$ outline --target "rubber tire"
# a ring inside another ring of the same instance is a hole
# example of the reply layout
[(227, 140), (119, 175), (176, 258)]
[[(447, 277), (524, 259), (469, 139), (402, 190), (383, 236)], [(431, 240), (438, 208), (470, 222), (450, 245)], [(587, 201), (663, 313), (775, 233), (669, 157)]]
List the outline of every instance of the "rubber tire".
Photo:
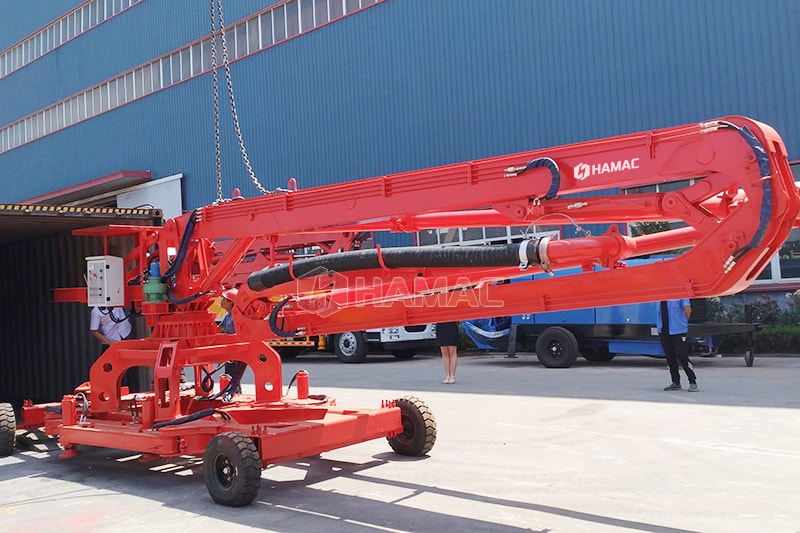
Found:
[(395, 405), (400, 408), (403, 432), (387, 439), (390, 446), (398, 454), (408, 456), (421, 456), (426, 454), (431, 450), (435, 443), (437, 435), (437, 428), (435, 419), (427, 404), (419, 398), (411, 396), (406, 396), (395, 400)]
[(579, 354), (578, 342), (574, 334), (567, 329), (562, 327), (549, 327), (542, 332), (539, 336), (536, 343), (536, 352), (539, 360), (546, 368), (568, 368), (575, 362)]
[(408, 348), (406, 349), (396, 350), (392, 350), (391, 353), (396, 359), (401, 360), (409, 360), (414, 358), (416, 354), (416, 350), (412, 348)]
[(218, 435), (211, 439), (204, 454), (203, 461), (206, 486), (209, 493), (216, 503), (232, 507), (240, 507), (252, 503), (259, 491), (261, 480), (261, 462), (259, 453), (252, 439), (239, 432), (226, 432)]
[(585, 348), (581, 350), (581, 354), (587, 361), (596, 362), (609, 362), (614, 358), (616, 354), (609, 352), (607, 345), (603, 345), (596, 348)]
[(278, 347), (274, 347), (275, 351), (279, 354), (282, 360), (286, 360), (293, 359), (305, 352), (305, 347), (289, 346), (280, 346)]
[(10, 403), (0, 403), (0, 456), (8, 456), (12, 454), (15, 445), (16, 433), (16, 422), (13, 407)]
[(334, 349), (334, 353), (339, 360), (344, 363), (360, 363), (364, 361), (368, 353), (368, 345), (362, 331), (348, 331), (335, 336)]
[(753, 366), (754, 358), (753, 350), (749, 349), (747, 349), (744, 356), (745, 362), (747, 367), (751, 367)]

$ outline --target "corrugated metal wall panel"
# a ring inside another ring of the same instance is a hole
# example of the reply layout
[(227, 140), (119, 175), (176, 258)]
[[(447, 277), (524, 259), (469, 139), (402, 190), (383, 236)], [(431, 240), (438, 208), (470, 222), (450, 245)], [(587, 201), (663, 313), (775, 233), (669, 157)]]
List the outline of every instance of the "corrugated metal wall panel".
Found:
[(383, 247), (413, 246), (415, 243), (413, 234), (386, 232), (375, 232), (373, 237), (375, 243)]
[(45, 2), (21, 2), (17, 0), (0, 0), (0, 11), (3, 15), (1, 20), (2, 24), (0, 34), (0, 51), (2, 51), (36, 31), (46, 24), (68, 12), (83, 2), (85, 0), (49, 0)]
[(0, 401), (10, 401), (16, 404), (26, 398), (42, 401), (58, 400), (88, 378), (89, 367), (99, 354), (100, 345), (89, 333), (89, 311), (85, 304), (71, 303), (52, 303), (52, 288), (84, 286), (85, 257), (102, 254), (102, 245), (98, 239), (78, 238), (66, 234), (14, 243), (5, 246), (0, 258), (0, 274), (3, 280), (5, 305), (0, 306), (0, 338), (4, 339), (0, 358), (3, 370), (0, 374)]
[[(2, 80), (0, 84), (0, 95), (15, 95), (13, 108), (0, 106), (0, 124), (5, 124), (44, 107), (52, 103), (184, 45), (210, 33), (210, 14), (208, 4), (191, 0), (171, 0), (167, 2), (142, 2), (94, 27)], [(256, 0), (238, 0), (226, 3), (225, 17), (228, 24), (264, 7), (264, 2)], [(8, 20), (28, 19), (27, 4), (20, 12), (20, 7), (13, 8), (8, 16)], [(67, 12), (69, 8), (48, 18), (42, 17), (40, 25), (32, 28), (23, 38), (55, 18)], [(56, 83), (41, 83), (41, 79), (59, 81)], [(73, 0), (72, 4), (82, 4)]]

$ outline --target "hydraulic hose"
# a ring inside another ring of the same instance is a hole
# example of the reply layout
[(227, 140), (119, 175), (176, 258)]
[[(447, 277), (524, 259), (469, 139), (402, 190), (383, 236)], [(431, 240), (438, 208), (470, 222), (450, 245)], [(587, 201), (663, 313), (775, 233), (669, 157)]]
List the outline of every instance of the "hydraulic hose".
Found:
[(732, 129), (737, 131), (748, 144), (752, 150), (757, 162), (762, 180), (762, 197), (759, 214), (759, 224), (749, 243), (733, 252), (725, 265), (725, 272), (729, 271), (738, 260), (748, 252), (760, 245), (769, 223), (772, 218), (773, 204), (771, 186), (771, 168), (769, 158), (764, 147), (750, 130), (746, 127), (741, 127), (726, 121), (718, 121), (701, 124), (705, 128), (704, 132), (713, 131), (717, 129)]
[(213, 415), (217, 411), (213, 407), (208, 409), (202, 410), (180, 418), (165, 421), (153, 424), (152, 430), (156, 430), (164, 427), (183, 424)]
[(529, 170), (537, 168), (547, 168), (551, 173), (551, 184), (547, 193), (540, 199), (548, 200), (556, 198), (560, 185), (560, 170), (556, 162), (552, 159), (548, 157), (541, 157), (530, 161), (525, 166), (517, 167), (510, 167), (506, 169), (506, 176), (519, 176)]
[(199, 215), (195, 209), (190, 215), (187, 221), (176, 256), (175, 260), (171, 266), (162, 275), (162, 279), (165, 280), (170, 278), (175, 275), (182, 265), (189, 247), (194, 229)]
[(250, 290), (261, 291), (306, 276), (329, 272), (342, 272), (367, 269), (392, 268), (436, 268), (459, 267), (502, 267), (531, 264), (540, 265), (539, 240), (534, 239), (515, 244), (493, 246), (457, 247), (407, 247), (361, 250), (319, 256), (296, 261), (289, 265), (284, 265), (255, 272), (248, 277), (247, 283)]
[[(763, 193), (759, 219), (759, 225), (750, 242), (745, 248), (749, 249), (760, 246), (768, 224), (772, 218), (772, 211), (773, 207), (770, 178), (771, 174), (769, 159), (764, 148), (761, 144), (748, 128), (744, 127), (737, 130), (748, 143), (753, 151), (759, 166), (760, 174), (763, 179), (762, 184), (762, 189)], [(742, 253), (733, 255), (737, 256), (744, 255)]]

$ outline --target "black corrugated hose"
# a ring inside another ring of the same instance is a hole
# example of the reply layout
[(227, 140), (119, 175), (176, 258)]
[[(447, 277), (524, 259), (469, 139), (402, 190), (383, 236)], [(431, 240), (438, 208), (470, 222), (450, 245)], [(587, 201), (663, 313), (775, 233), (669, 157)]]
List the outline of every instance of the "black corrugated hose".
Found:
[(450, 247), (407, 247), (361, 250), (319, 256), (296, 261), (289, 265), (284, 265), (255, 272), (248, 277), (247, 284), (251, 290), (260, 291), (307, 276), (328, 272), (332, 273), (366, 269), (391, 268), (435, 268), (458, 267), (495, 267), (514, 266), (524, 262), (534, 265), (540, 264), (538, 249), (539, 240), (533, 239), (517, 244), (490, 246)]

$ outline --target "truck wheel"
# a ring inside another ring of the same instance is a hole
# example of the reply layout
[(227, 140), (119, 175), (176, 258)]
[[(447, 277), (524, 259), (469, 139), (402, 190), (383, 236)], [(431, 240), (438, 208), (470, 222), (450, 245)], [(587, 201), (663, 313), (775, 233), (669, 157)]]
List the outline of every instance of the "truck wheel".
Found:
[(587, 361), (596, 362), (607, 362), (612, 360), (616, 354), (610, 353), (606, 344), (601, 346), (581, 349), (581, 353)]
[(12, 454), (14, 449), (16, 433), (16, 426), (15, 415), (12, 404), (6, 403), (0, 403), (0, 456), (8, 456)]
[(548, 368), (568, 368), (575, 362), (579, 353), (577, 340), (573, 334), (568, 329), (561, 327), (549, 327), (542, 332), (539, 336), (536, 343), (536, 349), (537, 357), (544, 366)]
[(304, 347), (286, 346), (281, 347), (273, 347), (283, 360), (293, 359), (304, 352)]
[(747, 349), (744, 356), (745, 362), (747, 367), (752, 367), (754, 361), (754, 357), (753, 350), (751, 349)]
[(399, 360), (409, 360), (416, 356), (416, 350), (409, 348), (410, 349), (395, 350), (391, 351), (392, 355)]
[(406, 396), (395, 400), (396, 407), (400, 407), (403, 432), (387, 439), (392, 449), (400, 455), (413, 456), (420, 456), (430, 452), (436, 440), (437, 430), (435, 418), (426, 403), (417, 397)]
[(204, 454), (203, 460), (206, 485), (209, 493), (216, 503), (233, 507), (238, 507), (250, 504), (256, 497), (260, 488), (261, 476), (261, 465), (260, 456), (253, 441), (244, 434), (236, 432), (226, 432), (215, 436), (209, 443)]
[(363, 333), (359, 331), (354, 332), (350, 331), (339, 334), (335, 337), (334, 348), (334, 353), (341, 362), (348, 363), (358, 363), (363, 362), (367, 355), (368, 351), (368, 346)]

